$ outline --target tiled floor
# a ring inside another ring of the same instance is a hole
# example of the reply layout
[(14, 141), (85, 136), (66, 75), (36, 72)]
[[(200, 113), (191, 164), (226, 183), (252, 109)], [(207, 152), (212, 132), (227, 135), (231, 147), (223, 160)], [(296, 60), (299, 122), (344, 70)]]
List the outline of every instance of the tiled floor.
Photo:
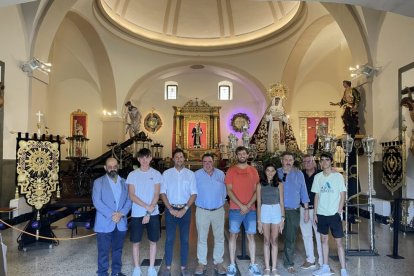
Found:
[[(1, 232), (4, 242), (8, 247), (7, 260), (9, 275), (13, 276), (28, 275), (38, 276), (59, 275), (95, 275), (97, 254), (95, 237), (65, 241), (61, 241), (59, 245), (49, 249), (28, 249), (27, 252), (18, 251), (16, 240), (19, 233), (10, 229)], [(379, 256), (347, 256), (347, 266), (349, 275), (413, 275), (414, 264), (413, 260), (414, 246), (414, 233), (399, 234), (399, 255), (405, 259), (395, 260), (386, 255), (392, 253), (393, 234), (389, 226), (376, 224), (376, 233), (375, 238), (376, 246)], [(350, 235), (351, 249), (361, 248), (368, 249), (367, 221), (363, 220), (359, 230), (360, 234), (358, 244), (358, 235)], [(190, 240), (189, 268), (192, 273), (197, 265), (196, 254), (196, 241), (197, 235), (194, 222), (191, 227)], [(301, 236), (298, 236), (295, 264), (299, 271), (294, 275), (313, 275), (311, 270), (306, 271), (298, 268), (304, 261), (304, 250)], [(125, 242), (123, 258), (123, 272), (127, 275), (132, 275), (132, 262), (131, 245), (128, 238)], [(54, 231), (57, 237), (70, 237), (70, 231), (64, 227), (67, 221), (63, 220), (56, 223)], [(258, 264), (263, 265), (263, 244), (261, 235), (257, 235), (256, 239), (257, 245), (256, 256)], [(179, 276), (179, 247), (177, 238), (172, 271), (172, 276)], [(283, 241), (280, 237), (279, 244), (278, 271), (282, 275), (290, 275), (282, 265), (282, 255)], [(332, 242), (330, 250), (332, 257), (329, 261), (333, 270), (339, 275), (339, 263), (335, 257), (336, 250)], [(241, 275), (248, 275), (247, 269), (249, 261), (236, 260)], [(163, 259), (165, 234), (164, 231), (158, 245), (157, 258)], [(143, 242), (141, 249), (143, 258), (148, 257), (148, 242)], [(79, 229), (77, 237), (90, 234), (90, 230)], [(214, 275), (211, 262), (205, 275)], [(226, 247), (225, 256), (225, 262), (228, 263), (228, 251)], [(156, 267), (162, 272), (164, 268), (162, 263), (160, 267)], [(239, 236), (238, 253), (240, 255), (240, 238)], [(212, 237), (209, 241), (210, 248), (212, 248)], [(143, 267), (144, 275), (146, 275), (146, 267)], [(211, 252), (209, 252), (209, 260), (211, 260)], [(19, 225), (21, 229), (25, 225)]]

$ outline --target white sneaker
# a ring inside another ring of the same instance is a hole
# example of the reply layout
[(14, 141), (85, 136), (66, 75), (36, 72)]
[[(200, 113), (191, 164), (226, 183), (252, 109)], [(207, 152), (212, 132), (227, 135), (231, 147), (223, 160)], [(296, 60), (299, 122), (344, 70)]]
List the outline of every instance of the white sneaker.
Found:
[(157, 272), (155, 268), (153, 267), (149, 267), (147, 273), (148, 276), (157, 276)]
[(235, 276), (237, 272), (237, 268), (236, 268), (235, 264), (230, 264), (227, 269), (227, 274), (225, 275), (230, 276)]
[(332, 275), (329, 265), (325, 265), (325, 264), (313, 273), (314, 276), (325, 276)]
[(348, 276), (346, 269), (341, 269), (341, 276)]
[(133, 272), (132, 276), (141, 276), (143, 275), (141, 270), (140, 267), (135, 267), (133, 271)]
[(256, 276), (260, 276), (262, 275), (260, 271), (259, 266), (256, 264), (250, 264), (249, 266), (249, 270), (250, 274)]

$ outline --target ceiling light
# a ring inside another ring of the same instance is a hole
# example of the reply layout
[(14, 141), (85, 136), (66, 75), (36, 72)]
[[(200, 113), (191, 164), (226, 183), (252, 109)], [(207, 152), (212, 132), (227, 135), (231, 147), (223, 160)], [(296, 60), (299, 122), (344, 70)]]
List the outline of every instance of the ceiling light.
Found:
[(33, 73), (33, 71), (37, 69), (47, 74), (51, 72), (51, 70), (52, 64), (41, 61), (38, 59), (34, 57), (33, 58), (26, 62), (21, 65), (21, 67), (22, 71), (27, 73), (30, 77)]

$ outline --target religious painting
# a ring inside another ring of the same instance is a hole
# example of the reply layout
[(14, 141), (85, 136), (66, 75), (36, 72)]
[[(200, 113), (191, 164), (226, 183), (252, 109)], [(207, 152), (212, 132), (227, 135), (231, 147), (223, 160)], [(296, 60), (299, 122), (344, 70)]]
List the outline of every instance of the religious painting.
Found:
[(87, 113), (84, 112), (79, 109), (78, 110), (71, 113), (70, 128), (71, 126), (71, 136), (82, 136), (87, 137)]
[(326, 130), (327, 130), (329, 126), (329, 121), (327, 117), (310, 117), (312, 118), (307, 118), (307, 145), (313, 145), (315, 142), (317, 137), (318, 131), (322, 125)]
[(299, 116), (299, 120), (300, 134), (299, 132), (300, 140), (300, 151), (306, 151), (309, 145), (313, 145), (316, 139), (318, 128), (322, 125), (324, 125), (326, 130), (326, 134), (334, 133), (335, 129), (335, 123), (336, 111), (298, 111)]
[(188, 147), (191, 149), (207, 149), (207, 139), (208, 131), (207, 126), (208, 128), (207, 122), (199, 121), (190, 121), (188, 122), (187, 131), (187, 139)]
[(160, 129), (162, 125), (162, 121), (160, 117), (157, 113), (151, 112), (145, 117), (144, 122), (144, 126), (146, 130), (151, 132), (154, 133), (155, 133)]

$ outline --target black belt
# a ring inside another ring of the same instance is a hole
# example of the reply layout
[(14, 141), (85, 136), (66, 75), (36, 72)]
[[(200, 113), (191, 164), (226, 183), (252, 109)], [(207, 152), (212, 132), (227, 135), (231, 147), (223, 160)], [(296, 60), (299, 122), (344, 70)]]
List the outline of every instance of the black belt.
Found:
[(211, 209), (203, 208), (199, 206), (196, 206), (199, 208), (203, 210), (210, 211), (215, 211), (222, 208), (224, 206), (219, 206), (221, 207)]
[[(314, 206), (312, 205), (308, 205), (308, 209), (314, 209)], [(306, 207), (302, 204), (301, 203), (301, 207), (305, 208)]]

